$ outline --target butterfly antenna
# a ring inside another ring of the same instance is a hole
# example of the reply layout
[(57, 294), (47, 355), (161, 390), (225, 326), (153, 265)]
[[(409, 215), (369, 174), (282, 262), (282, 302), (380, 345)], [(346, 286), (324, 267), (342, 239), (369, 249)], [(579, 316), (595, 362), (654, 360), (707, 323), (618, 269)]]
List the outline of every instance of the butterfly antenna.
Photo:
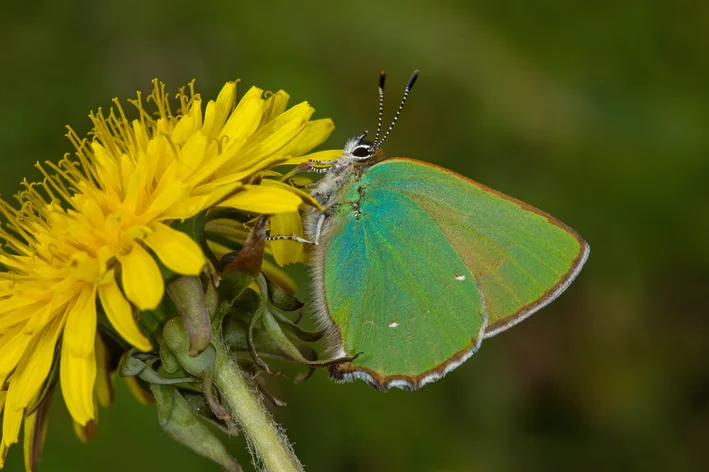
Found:
[(381, 130), (383, 118), (384, 91), (384, 89), (386, 74), (384, 70), (380, 70), (379, 87), (379, 112), (377, 130), (376, 135), (374, 140), (375, 144), (379, 138)]
[(413, 73), (409, 80), (405, 89), (403, 97), (399, 107), (387, 131), (384, 135), (380, 141), (375, 141), (374, 145), (377, 149), (382, 145), (387, 138), (394, 127), (405, 104), (408, 98), (408, 96), (413, 86), (417, 79), (419, 72), (417, 68)]

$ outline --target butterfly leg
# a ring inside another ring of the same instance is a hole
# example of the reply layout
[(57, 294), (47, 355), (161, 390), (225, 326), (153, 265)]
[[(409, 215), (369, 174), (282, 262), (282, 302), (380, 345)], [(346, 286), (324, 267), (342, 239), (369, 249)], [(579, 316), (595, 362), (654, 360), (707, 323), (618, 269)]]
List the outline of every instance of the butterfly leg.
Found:
[(325, 221), (327, 214), (324, 212), (319, 215), (315, 228), (314, 240), (312, 241), (293, 234), (294, 235), (283, 235), (271, 236), (264, 238), (268, 241), (275, 241), (284, 240), (293, 241), (314, 246), (318, 246), (320, 237), (322, 230), (323, 225)]
[(287, 182), (294, 187), (300, 189), (309, 189), (314, 187), (317, 186), (318, 182), (314, 182), (307, 184), (301, 185), (297, 184), (291, 180)]
[(281, 235), (266, 237), (265, 239), (268, 241), (274, 241), (285, 240), (298, 242), (304, 244), (312, 245), (317, 246), (317, 242), (308, 240), (293, 234), (294, 235)]
[(303, 163), (297, 168), (298, 172), (303, 172), (324, 173), (328, 172), (330, 168), (328, 167), (315, 167), (315, 165), (328, 165), (333, 164), (337, 160), (326, 160), (324, 161), (308, 161)]
[(325, 160), (311, 160), (307, 162), (310, 164), (325, 165), (330, 164), (330, 165), (336, 162), (339, 158), (335, 159)]

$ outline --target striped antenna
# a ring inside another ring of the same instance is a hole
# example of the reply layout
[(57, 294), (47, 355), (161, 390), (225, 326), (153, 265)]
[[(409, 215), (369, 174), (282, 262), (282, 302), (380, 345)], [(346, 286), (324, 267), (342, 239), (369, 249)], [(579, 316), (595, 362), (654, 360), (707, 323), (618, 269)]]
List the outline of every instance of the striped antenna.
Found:
[(379, 148), (384, 142), (388, 137), (390, 133), (394, 127), (405, 104), (407, 100), (409, 94), (419, 74), (419, 70), (417, 68), (413, 73), (409, 80), (405, 89), (403, 98), (397, 111), (387, 131), (380, 141), (375, 141), (374, 146), (375, 148)]
[(380, 70), (379, 87), (379, 112), (377, 130), (374, 142), (376, 143), (380, 135), (383, 118), (384, 91), (384, 89), (386, 74), (384, 70)]

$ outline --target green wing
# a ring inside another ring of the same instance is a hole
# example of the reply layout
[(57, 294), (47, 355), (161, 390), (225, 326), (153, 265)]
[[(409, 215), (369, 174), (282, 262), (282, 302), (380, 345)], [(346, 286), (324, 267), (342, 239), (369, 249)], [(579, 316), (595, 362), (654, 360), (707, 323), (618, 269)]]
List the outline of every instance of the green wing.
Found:
[(459, 365), (477, 350), (483, 338), (491, 336), (520, 321), (558, 296), (579, 271), (588, 254), (588, 247), (572, 230), (544, 213), (444, 169), (408, 159), (391, 159), (373, 166), (347, 192), (337, 213), (329, 219), (314, 258), (316, 305), (336, 341), (333, 350), (338, 355), (363, 353), (352, 362), (335, 366), (330, 370), (334, 377), (342, 379), (360, 378), (381, 389), (392, 387), (417, 388), (442, 376)]
[(589, 254), (589, 246), (575, 231), (551, 216), (533, 207), (443, 168), (411, 159), (391, 159), (372, 167), (363, 178), (369, 186), (389, 190), (405, 195), (431, 215), (475, 277), (487, 304), (488, 324), (485, 337), (491, 337), (521, 321), (548, 304), (561, 294), (579, 273)]
[[(331, 332), (330, 339), (337, 338), (332, 349), (336, 356), (362, 354), (352, 362), (335, 366), (330, 370), (333, 376), (340, 379), (360, 378), (383, 390), (393, 387), (412, 389), (439, 378), (469, 357), (478, 347), (483, 338), (486, 320), (483, 300), (473, 278), (453, 246), (437, 228), (436, 223), (424, 210), (405, 196), (392, 191), (370, 188), (357, 214), (348, 203), (342, 206), (342, 211), (333, 217), (315, 254), (316, 304)], [(355, 187), (352, 192), (357, 200), (357, 192)]]

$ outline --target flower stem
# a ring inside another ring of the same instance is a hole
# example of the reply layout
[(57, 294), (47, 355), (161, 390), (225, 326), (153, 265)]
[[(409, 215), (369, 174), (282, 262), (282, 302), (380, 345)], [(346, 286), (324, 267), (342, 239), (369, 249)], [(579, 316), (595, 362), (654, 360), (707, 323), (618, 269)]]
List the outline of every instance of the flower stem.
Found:
[(304, 471), (303, 467), (290, 446), (288, 440), (262, 403), (259, 395), (253, 386), (249, 383), (240, 370), (236, 362), (230, 358), (228, 351), (222, 342), (214, 337), (212, 342), (216, 350), (216, 357), (214, 373), (214, 378), (224, 399), (225, 399), (247, 438), (251, 443), (254, 451), (260, 459), (268, 472), (279, 472)]

